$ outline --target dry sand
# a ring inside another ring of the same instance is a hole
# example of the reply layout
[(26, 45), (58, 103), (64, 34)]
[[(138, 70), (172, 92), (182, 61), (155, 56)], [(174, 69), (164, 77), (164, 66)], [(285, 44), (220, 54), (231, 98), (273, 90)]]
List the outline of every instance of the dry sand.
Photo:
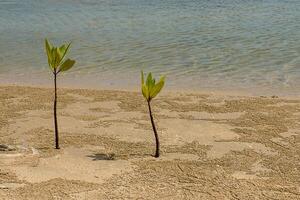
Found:
[(233, 199), (300, 199), (300, 100), (271, 97), (261, 97), (176, 93), (163, 94), (153, 101), (154, 113), (161, 140), (162, 156), (158, 160), (152, 157), (154, 150), (153, 136), (145, 102), (139, 93), (120, 91), (108, 91), (63, 89), (59, 90), (59, 122), (61, 149), (56, 151), (53, 147), (52, 89), (9, 86), (1, 86), (0, 91), (0, 144), (7, 145), (0, 148), (0, 199), (13, 199), (17, 200), (32, 199), (42, 200), (47, 199)]

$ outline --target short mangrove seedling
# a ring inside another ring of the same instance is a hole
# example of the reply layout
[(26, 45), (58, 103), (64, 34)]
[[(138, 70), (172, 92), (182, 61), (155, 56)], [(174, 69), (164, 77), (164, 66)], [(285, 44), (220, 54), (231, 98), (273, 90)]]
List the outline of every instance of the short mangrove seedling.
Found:
[(165, 82), (165, 76), (162, 76), (159, 81), (160, 82), (156, 83), (154, 78), (152, 77), (152, 73), (149, 73), (147, 77), (146, 82), (144, 80), (144, 74), (142, 70), (141, 75), (142, 93), (146, 100), (148, 105), (149, 113), (152, 126), (155, 138), (156, 144), (156, 149), (155, 156), (157, 159), (160, 155), (160, 146), (158, 134), (156, 128), (153, 117), (151, 107), (151, 100), (155, 97), (156, 97), (163, 87)]
[(45, 38), (45, 46), (48, 59), (48, 63), (51, 70), (54, 76), (54, 116), (55, 136), (55, 148), (58, 149), (60, 148), (59, 143), (58, 125), (57, 122), (57, 76), (60, 72), (64, 72), (72, 68), (75, 63), (75, 60), (68, 59), (64, 59), (70, 47), (70, 43), (68, 44), (63, 44), (62, 46), (58, 47), (52, 46), (49, 41)]

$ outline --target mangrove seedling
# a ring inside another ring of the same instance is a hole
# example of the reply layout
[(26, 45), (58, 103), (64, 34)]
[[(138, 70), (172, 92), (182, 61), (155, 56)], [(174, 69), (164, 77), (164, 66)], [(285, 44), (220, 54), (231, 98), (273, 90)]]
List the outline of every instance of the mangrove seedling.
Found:
[(53, 74), (54, 78), (54, 106), (53, 108), (54, 112), (54, 116), (55, 136), (55, 148), (58, 149), (60, 148), (59, 143), (58, 125), (57, 122), (57, 75), (62, 72), (64, 72), (72, 68), (75, 63), (75, 60), (68, 59), (64, 59), (70, 47), (70, 43), (68, 44), (63, 44), (62, 46), (58, 47), (52, 46), (49, 41), (45, 38), (45, 47), (48, 59), (48, 64)]
[(147, 77), (146, 82), (144, 80), (144, 74), (142, 70), (141, 75), (142, 93), (147, 102), (149, 111), (149, 114), (153, 130), (155, 138), (156, 144), (156, 148), (155, 155), (154, 157), (158, 158), (160, 155), (160, 146), (158, 134), (156, 128), (153, 117), (151, 107), (151, 100), (156, 97), (163, 87), (165, 82), (165, 76), (162, 76), (157, 84), (155, 80), (152, 76), (152, 73), (149, 73)]

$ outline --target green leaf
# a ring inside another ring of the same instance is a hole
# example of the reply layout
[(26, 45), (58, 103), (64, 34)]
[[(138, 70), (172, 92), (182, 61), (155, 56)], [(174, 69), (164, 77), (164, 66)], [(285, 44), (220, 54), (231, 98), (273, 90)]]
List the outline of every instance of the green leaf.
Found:
[(46, 51), (48, 58), (50, 55), (50, 51), (51, 53), (52, 46), (46, 38), (45, 41), (45, 45)]
[(153, 79), (152, 74), (151, 72), (150, 72), (147, 77), (146, 84), (148, 88), (149, 91), (151, 91), (155, 84), (155, 79)]
[(55, 70), (57, 66), (56, 65), (57, 56), (56, 55), (56, 47), (52, 47), (50, 54), (51, 52), (51, 67)]
[(64, 61), (64, 62), (60, 67), (59, 71), (57, 72), (63, 72), (68, 70), (73, 67), (74, 63), (75, 65), (75, 60), (68, 59)]
[[(66, 71), (70, 69), (74, 65), (75, 61), (70, 59), (68, 59), (64, 61), (64, 59), (70, 47), (71, 43), (67, 44), (64, 44), (59, 47), (52, 46), (50, 42), (46, 39), (45, 40), (45, 46), (48, 59), (48, 62), (49, 66), (53, 72), (57, 73), (61, 71)], [(57, 72), (57, 68), (59, 67), (59, 69)]]
[(150, 72), (147, 77), (146, 84), (147, 86), (151, 85), (152, 81), (152, 73)]
[(52, 56), (51, 51), (52, 53), (52, 48), (53, 48), (49, 41), (46, 39), (45, 40), (45, 47), (47, 55), (48, 60), (48, 64), (51, 69), (52, 70), (53, 70), (52, 63)]
[(165, 81), (165, 76), (164, 76), (162, 77), (161, 77), (159, 81), (153, 88), (150, 92), (150, 97), (151, 99), (157, 96), (158, 93), (160, 92), (164, 85)]
[(142, 93), (144, 97), (148, 102), (149, 99), (149, 93), (148, 89), (146, 85), (142, 85)]
[(58, 47), (56, 47), (55, 50), (55, 67), (58, 67), (62, 59), (62, 55)]
[(61, 53), (61, 58), (60, 62), (63, 60), (68, 51), (71, 44), (70, 42), (68, 45), (65, 45), (65, 44), (60, 47), (59, 46), (60, 55)]
[(162, 89), (164, 87), (165, 81), (165, 76), (162, 76), (157, 84), (156, 83), (155, 79), (152, 77), (152, 73), (151, 72), (147, 75), (147, 79), (145, 83), (144, 80), (144, 74), (142, 70), (141, 73), (142, 93), (146, 100), (149, 101), (158, 95), (158, 94)]
[(141, 72), (141, 83), (143, 86), (144, 82), (144, 74), (142, 70)]

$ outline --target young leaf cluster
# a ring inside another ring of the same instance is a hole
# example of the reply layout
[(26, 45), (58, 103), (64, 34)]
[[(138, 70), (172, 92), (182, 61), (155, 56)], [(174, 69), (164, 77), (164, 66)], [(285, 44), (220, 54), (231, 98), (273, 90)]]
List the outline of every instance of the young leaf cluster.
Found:
[(68, 59), (64, 59), (69, 49), (71, 43), (67, 44), (63, 44), (62, 46), (58, 47), (52, 46), (52, 44), (46, 39), (45, 38), (45, 43), (46, 51), (48, 59), (48, 64), (50, 68), (53, 73), (58, 74), (59, 72), (63, 72), (68, 70), (72, 68), (75, 63), (75, 60)]
[(149, 102), (160, 92), (163, 87), (165, 83), (165, 76), (160, 77), (160, 80), (156, 83), (155, 79), (152, 77), (152, 73), (150, 72), (147, 76), (146, 82), (144, 79), (144, 74), (142, 70), (141, 75), (142, 93), (146, 100)]

